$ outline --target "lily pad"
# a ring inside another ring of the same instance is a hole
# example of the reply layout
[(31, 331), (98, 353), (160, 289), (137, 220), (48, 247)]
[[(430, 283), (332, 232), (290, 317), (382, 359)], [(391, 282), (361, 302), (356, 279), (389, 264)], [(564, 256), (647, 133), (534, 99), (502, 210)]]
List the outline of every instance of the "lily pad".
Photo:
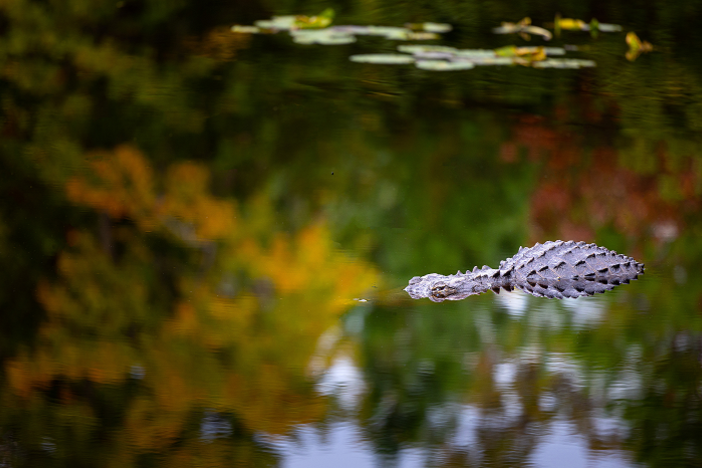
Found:
[(530, 35), (536, 35), (540, 36), (545, 40), (549, 40), (553, 37), (551, 32), (543, 28), (531, 25), (531, 20), (528, 16), (516, 23), (503, 22), (500, 27), (493, 28), (493, 33), (500, 34), (510, 34), (515, 33), (520, 35), (523, 39), (528, 40), (530, 39)]
[(400, 27), (378, 26), (368, 26), (368, 34), (371, 35), (383, 36), (388, 39), (395, 40), (406, 40), (408, 36), (411, 31), (405, 28)]
[(435, 40), (441, 37), (435, 33), (422, 31), (418, 32), (414, 32), (410, 31), (404, 40)]
[(418, 52), (413, 54), (416, 59), (421, 60), (453, 60), (456, 56), (455, 54), (448, 52)]
[(316, 16), (309, 16), (299, 15), (295, 17), (294, 27), (301, 29), (318, 29), (327, 28), (332, 23), (335, 13), (332, 8), (326, 8), (323, 12)]
[(417, 68), (425, 70), (438, 71), (454, 71), (472, 69), (475, 65), (469, 61), (457, 61), (435, 60), (417, 60), (415, 64)]
[(343, 45), (356, 42), (356, 38), (353, 35), (329, 29), (303, 29), (299, 30), (294, 30), (290, 32), (294, 42), (301, 44)]
[(454, 55), (459, 58), (474, 59), (474, 58), (479, 59), (492, 57), (496, 57), (495, 51), (491, 49), (462, 49), (456, 51)]
[(423, 24), (423, 30), (428, 32), (441, 34), (442, 33), (446, 33), (452, 31), (452, 25), (445, 23), (438, 23), (428, 22)]
[(544, 47), (543, 49), (544, 53), (548, 56), (561, 55), (565, 55), (567, 51), (563, 48), (557, 47)]
[(336, 25), (329, 28), (336, 31), (356, 35), (370, 35), (371, 33), (368, 26), (348, 25)]
[(405, 26), (407, 28), (416, 31), (422, 31), (439, 34), (444, 33), (450, 32), (452, 29), (452, 25), (445, 23), (439, 23), (427, 22), (425, 23), (406, 23)]
[(350, 61), (361, 63), (386, 64), (407, 64), (414, 63), (415, 59), (413, 56), (404, 54), (361, 54), (359, 55), (354, 55), (350, 57)]
[(472, 63), (477, 66), (510, 66), (515, 65), (514, 59), (510, 57), (484, 56), (482, 57), (474, 57), (466, 59)]
[(289, 30), (295, 28), (296, 16), (274, 16), (269, 20), (259, 20), (254, 22), (254, 25), (262, 29), (283, 30)]
[(622, 25), (612, 24), (599, 23), (598, 28), (599, 31), (604, 32), (618, 32), (622, 31)]
[(454, 53), (458, 51), (456, 48), (447, 46), (435, 45), (401, 45), (397, 47), (398, 51), (413, 54), (420, 53), (437, 52)]
[(535, 68), (547, 68), (570, 69), (574, 69), (594, 67), (597, 66), (595, 62), (590, 60), (570, 59), (549, 59), (545, 60), (531, 63), (531, 66)]

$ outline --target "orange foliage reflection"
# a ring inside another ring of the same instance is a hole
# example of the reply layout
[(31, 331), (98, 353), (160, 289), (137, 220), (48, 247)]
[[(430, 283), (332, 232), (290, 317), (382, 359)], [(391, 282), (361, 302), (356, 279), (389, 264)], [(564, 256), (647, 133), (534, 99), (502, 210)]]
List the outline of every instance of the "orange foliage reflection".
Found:
[[(69, 233), (71, 246), (57, 257), (57, 278), (41, 281), (36, 296), (48, 313), (36, 346), (22, 352), (6, 364), (7, 378), (15, 396), (26, 402), (40, 400), (40, 391), (57, 380), (82, 381), (102, 385), (121, 385), (130, 379), (139, 379), (147, 390), (131, 401), (122, 430), (125, 442), (139, 450), (156, 450), (167, 446), (181, 434), (194, 408), (204, 407), (235, 414), (250, 432), (285, 433), (292, 425), (320, 419), (327, 405), (316, 395), (306, 372), (320, 336), (354, 303), (349, 299), (361, 295), (377, 281), (377, 272), (364, 261), (349, 258), (335, 249), (325, 222), (315, 222), (291, 234), (275, 233), (275, 215), (264, 197), (252, 199), (248, 217), (242, 216), (233, 200), (218, 199), (209, 193), (209, 170), (193, 162), (180, 162), (169, 167), (159, 179), (142, 153), (132, 146), (122, 147), (93, 154), (82, 173), (67, 180), (66, 193), (71, 201), (108, 215), (112, 220), (132, 220), (111, 225), (111, 236), (120, 247), (118, 256), (102, 247), (94, 234), (77, 228)], [(188, 260), (181, 264), (154, 251), (148, 238), (155, 235), (169, 237), (171, 243), (185, 244)], [(165, 272), (173, 277), (176, 293), (170, 293), (161, 279)], [(67, 386), (60, 398), (79, 399)], [(218, 253), (207, 263), (201, 260), (214, 251)]]

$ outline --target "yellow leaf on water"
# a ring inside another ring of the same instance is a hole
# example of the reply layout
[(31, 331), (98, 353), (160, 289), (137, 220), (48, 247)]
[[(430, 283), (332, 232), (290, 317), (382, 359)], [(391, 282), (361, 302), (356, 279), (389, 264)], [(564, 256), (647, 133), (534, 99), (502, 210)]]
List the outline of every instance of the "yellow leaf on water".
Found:
[(627, 34), (625, 40), (629, 48), (625, 55), (628, 61), (634, 61), (642, 53), (650, 52), (653, 48), (652, 44), (646, 41), (641, 41), (639, 37), (632, 31)]
[(333, 9), (329, 8), (318, 15), (309, 17), (304, 15), (299, 15), (295, 17), (294, 27), (301, 29), (320, 29), (328, 27), (332, 22), (335, 13)]
[(588, 29), (588, 25), (583, 21), (578, 19), (565, 18), (561, 18), (556, 21), (560, 29), (570, 30), (584, 30)]

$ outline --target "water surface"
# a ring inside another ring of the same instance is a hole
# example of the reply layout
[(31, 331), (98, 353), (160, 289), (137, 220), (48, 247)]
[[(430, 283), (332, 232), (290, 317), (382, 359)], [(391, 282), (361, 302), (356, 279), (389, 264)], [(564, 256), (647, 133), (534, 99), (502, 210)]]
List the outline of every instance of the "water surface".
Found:
[[(21, 1), (0, 6), (2, 134), (0, 141), (0, 257), (4, 265), (0, 321), (0, 463), (6, 466), (612, 466), (701, 466), (702, 240), (702, 71), (698, 57), (702, 38), (688, 20), (702, 13), (697, 5), (578, 2), (513, 4), (508, 2), (410, 4), (320, 3), (297, 10), (282, 1), (165, 5), (145, 2), (47, 4)], [(413, 276), (497, 264), (524, 246), (555, 239), (595, 242), (646, 263), (645, 276), (597, 297), (558, 301), (505, 292), (440, 303), (412, 300), (401, 290)], [(314, 14), (333, 7), (336, 24), (392, 26), (424, 22), (451, 23), (453, 30), (428, 43), (473, 50), (545, 45), (568, 48), (573, 57), (596, 62), (596, 67), (566, 70), (516, 66), (482, 66), (449, 73), (350, 61), (351, 55), (397, 52), (398, 40), (361, 36), (353, 45), (298, 45), (287, 35), (232, 34), (231, 26), (285, 14)], [(564, 17), (622, 25), (621, 33), (563, 31), (551, 40), (492, 34), (492, 28), (530, 16), (533, 25), (549, 27), (558, 12)], [(632, 31), (655, 47), (633, 58), (624, 37)]]

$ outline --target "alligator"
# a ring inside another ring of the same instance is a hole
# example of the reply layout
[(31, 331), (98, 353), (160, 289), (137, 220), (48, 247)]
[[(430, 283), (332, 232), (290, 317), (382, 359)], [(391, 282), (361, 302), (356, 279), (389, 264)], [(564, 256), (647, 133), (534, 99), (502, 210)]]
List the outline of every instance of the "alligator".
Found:
[(558, 240), (537, 244), (530, 248), (521, 247), (516, 255), (501, 262), (498, 269), (493, 269), (487, 266), (446, 276), (434, 273), (419, 277), (412, 278), (405, 289), (413, 299), (427, 298), (435, 302), (441, 302), (445, 300), (459, 300), (491, 290), (498, 294), (501, 289), (511, 291), (516, 288), (538, 297), (555, 298), (577, 298), (581, 296), (590, 296), (610, 290), (620, 284), (627, 284), (644, 273), (644, 265), (629, 257), (596, 245), (583, 242), (565, 241)]

